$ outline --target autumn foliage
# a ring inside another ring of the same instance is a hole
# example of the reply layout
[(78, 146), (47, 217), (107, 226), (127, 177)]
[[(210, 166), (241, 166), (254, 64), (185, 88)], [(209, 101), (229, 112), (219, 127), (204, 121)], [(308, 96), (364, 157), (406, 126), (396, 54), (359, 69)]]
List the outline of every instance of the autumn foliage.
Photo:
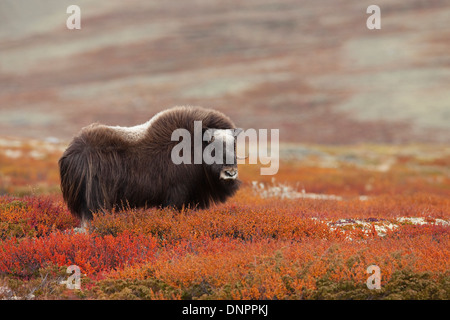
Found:
[[(78, 232), (78, 221), (70, 215), (59, 193), (21, 195), (14, 195), (14, 185), (10, 184), (7, 193), (0, 197), (0, 287), (9, 287), (10, 291), (0, 290), (0, 294), (7, 298), (12, 295), (37, 299), (59, 298), (96, 299), (450, 299), (450, 223), (450, 183), (443, 160), (399, 159), (386, 171), (365, 167), (342, 165), (338, 168), (323, 168), (310, 162), (284, 162), (275, 180), (258, 175), (257, 167), (242, 165), (239, 173), (244, 182), (242, 189), (228, 203), (205, 210), (139, 209), (127, 208), (109, 213), (96, 213), (88, 234)], [(69, 290), (60, 282), (67, 279), (66, 268), (76, 264), (82, 271), (82, 290)], [(378, 265), (381, 271), (381, 290), (369, 290), (366, 285), (369, 265)], [(315, 198), (316, 194), (335, 195), (340, 198)], [(262, 196), (261, 189), (272, 191)]]

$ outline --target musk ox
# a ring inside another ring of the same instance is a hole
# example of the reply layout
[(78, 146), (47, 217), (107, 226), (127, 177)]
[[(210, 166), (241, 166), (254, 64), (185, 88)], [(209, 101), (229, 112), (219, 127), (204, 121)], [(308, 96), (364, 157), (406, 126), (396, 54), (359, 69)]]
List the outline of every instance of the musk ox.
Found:
[[(83, 128), (70, 144), (59, 161), (62, 195), (72, 214), (80, 219), (84, 228), (92, 217), (92, 213), (124, 206), (137, 207), (165, 207), (170, 206), (180, 209), (184, 207), (199, 208), (207, 208), (213, 203), (223, 203), (238, 190), (240, 182), (237, 178), (236, 135), (229, 135), (236, 127), (229, 118), (218, 111), (196, 107), (176, 107), (158, 113), (146, 123), (133, 127), (108, 126), (96, 123)], [(224, 158), (232, 152), (232, 162), (224, 160), (222, 165), (217, 163), (208, 164), (204, 162), (187, 164), (186, 163), (176, 164), (171, 159), (172, 150), (180, 141), (172, 141), (172, 132), (181, 128), (194, 135), (194, 122), (201, 121), (202, 132), (214, 130), (209, 139), (201, 142), (202, 151), (217, 138), (228, 140), (233, 139), (234, 148), (223, 153)]]

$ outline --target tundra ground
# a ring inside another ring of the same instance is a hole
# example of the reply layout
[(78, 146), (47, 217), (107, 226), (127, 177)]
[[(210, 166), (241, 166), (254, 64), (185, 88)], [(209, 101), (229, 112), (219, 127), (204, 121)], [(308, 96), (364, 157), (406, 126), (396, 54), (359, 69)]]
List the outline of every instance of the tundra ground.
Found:
[[(276, 176), (259, 176), (259, 165), (240, 165), (239, 173), (244, 185), (236, 196), (226, 203), (206, 210), (132, 209), (124, 207), (121, 211), (96, 215), (89, 234), (75, 233), (78, 221), (71, 216), (62, 200), (58, 187), (57, 160), (65, 146), (50, 142), (4, 138), (0, 141), (0, 293), (2, 299), (450, 299), (450, 149), (445, 146), (425, 146), (421, 145), (395, 146), (366, 145), (338, 147), (295, 145), (284, 145), (280, 156), (283, 160)], [(79, 266), (81, 273), (81, 289), (67, 289), (65, 282), (69, 276), (66, 272), (69, 265)], [(368, 290), (366, 283), (370, 275), (366, 271), (369, 265), (377, 265), (381, 271), (381, 289)]]

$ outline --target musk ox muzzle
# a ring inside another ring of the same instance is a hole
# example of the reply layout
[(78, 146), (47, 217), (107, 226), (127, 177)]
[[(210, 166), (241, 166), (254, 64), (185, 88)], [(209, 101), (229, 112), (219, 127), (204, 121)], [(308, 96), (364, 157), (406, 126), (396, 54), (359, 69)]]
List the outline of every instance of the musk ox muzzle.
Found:
[(226, 180), (234, 180), (238, 178), (238, 171), (237, 167), (224, 167), (221, 172), (220, 174), (220, 178)]

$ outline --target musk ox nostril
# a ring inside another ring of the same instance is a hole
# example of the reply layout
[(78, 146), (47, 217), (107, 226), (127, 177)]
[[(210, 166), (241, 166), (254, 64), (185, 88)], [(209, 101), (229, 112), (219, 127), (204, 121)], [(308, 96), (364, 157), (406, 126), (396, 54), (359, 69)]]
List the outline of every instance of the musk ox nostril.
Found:
[(220, 175), (220, 178), (227, 180), (228, 179), (236, 179), (238, 174), (238, 171), (235, 169), (226, 169), (222, 171)]
[(237, 172), (234, 170), (228, 170), (224, 172), (226, 173), (226, 174), (231, 177), (235, 176)]

